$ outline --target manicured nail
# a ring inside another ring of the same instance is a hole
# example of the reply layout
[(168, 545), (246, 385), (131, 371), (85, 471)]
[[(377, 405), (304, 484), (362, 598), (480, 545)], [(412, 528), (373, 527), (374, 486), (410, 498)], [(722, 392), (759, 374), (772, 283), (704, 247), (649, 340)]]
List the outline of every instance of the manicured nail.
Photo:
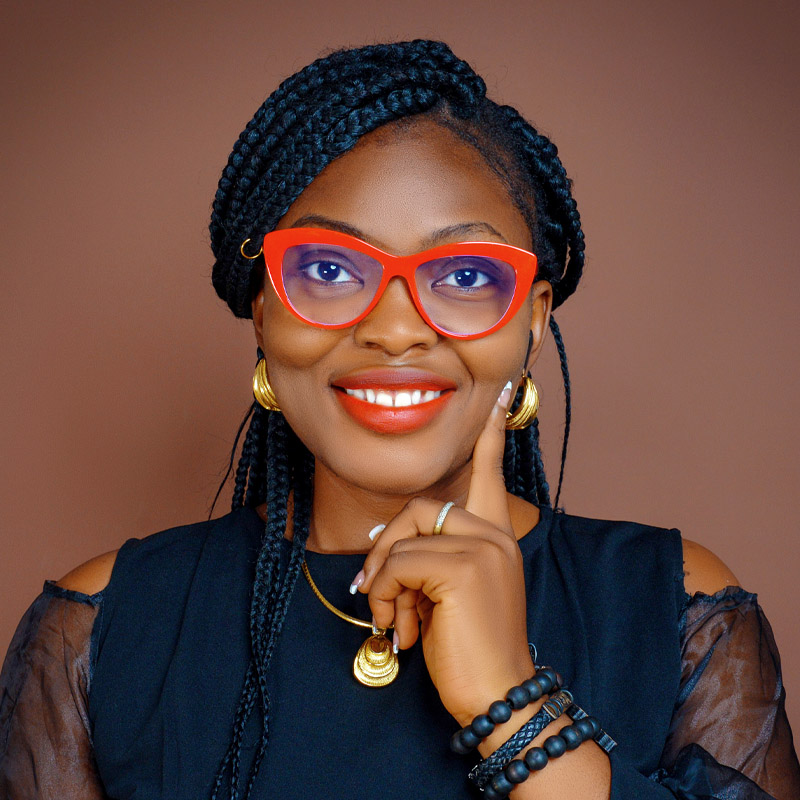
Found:
[(353, 595), (357, 592), (358, 588), (364, 583), (365, 578), (365, 574), (363, 570), (360, 570), (356, 575), (351, 584), (349, 588), (350, 593)]
[(370, 540), (374, 541), (377, 536), (386, 528), (386, 524), (379, 524), (374, 527), (368, 534)]
[(399, 636), (396, 630), (393, 634), (393, 651), (396, 655), (399, 651)]
[(508, 405), (510, 400), (512, 388), (512, 383), (510, 380), (505, 386), (499, 396), (497, 402), (498, 405), (505, 409)]

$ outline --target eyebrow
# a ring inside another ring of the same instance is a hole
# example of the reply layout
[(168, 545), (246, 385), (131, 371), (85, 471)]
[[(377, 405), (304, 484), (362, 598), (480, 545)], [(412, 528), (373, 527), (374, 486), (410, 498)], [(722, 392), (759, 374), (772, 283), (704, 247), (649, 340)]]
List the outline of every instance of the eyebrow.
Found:
[[(490, 224), (483, 221), (474, 221), (470, 222), (459, 223), (436, 230), (425, 241), (426, 249), (454, 237), (478, 233), (488, 233), (498, 238), (505, 243), (508, 243), (505, 237)], [(349, 224), (320, 215), (310, 214), (301, 217), (292, 224), (291, 228), (310, 227), (318, 227), (338, 231), (370, 243), (371, 238), (359, 229)]]

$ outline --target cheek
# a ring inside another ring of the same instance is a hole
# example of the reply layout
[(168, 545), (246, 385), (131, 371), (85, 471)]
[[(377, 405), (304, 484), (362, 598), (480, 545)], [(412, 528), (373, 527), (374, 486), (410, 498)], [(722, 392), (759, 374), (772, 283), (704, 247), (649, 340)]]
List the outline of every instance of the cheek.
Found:
[(340, 339), (340, 331), (331, 331), (315, 328), (298, 320), (278, 302), (276, 306), (266, 303), (262, 330), (263, 346), (270, 382), (286, 420), (308, 449), (315, 453), (319, 450), (322, 431), (316, 422), (325, 411), (327, 378), (324, 365), (329, 363), (327, 358)]
[(528, 345), (532, 307), (530, 296), (512, 319), (498, 331), (486, 337), (462, 343), (459, 348), (461, 357), (470, 371), (477, 387), (483, 384), (502, 387), (509, 377), (514, 381), (522, 375)]
[(341, 337), (341, 332), (324, 330), (302, 322), (283, 306), (272, 288), (268, 287), (264, 294), (262, 333), (264, 351), (271, 380), (280, 381), (280, 373), (305, 372), (335, 346)]

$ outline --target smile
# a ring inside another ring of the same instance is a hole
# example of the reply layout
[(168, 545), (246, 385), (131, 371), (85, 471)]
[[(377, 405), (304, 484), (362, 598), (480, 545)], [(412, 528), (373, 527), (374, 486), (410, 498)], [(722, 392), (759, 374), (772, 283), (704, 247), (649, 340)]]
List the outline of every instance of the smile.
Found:
[(388, 408), (406, 408), (431, 402), (442, 395), (442, 391), (427, 390), (423, 391), (418, 389), (397, 391), (384, 389), (352, 389), (344, 388), (343, 390), (347, 395), (368, 403)]
[(361, 427), (382, 434), (404, 434), (416, 431), (432, 423), (444, 409), (456, 392), (457, 384), (447, 377), (425, 370), (409, 368), (374, 368), (361, 370), (334, 377), (331, 381), (331, 387), (339, 403), (348, 416)]

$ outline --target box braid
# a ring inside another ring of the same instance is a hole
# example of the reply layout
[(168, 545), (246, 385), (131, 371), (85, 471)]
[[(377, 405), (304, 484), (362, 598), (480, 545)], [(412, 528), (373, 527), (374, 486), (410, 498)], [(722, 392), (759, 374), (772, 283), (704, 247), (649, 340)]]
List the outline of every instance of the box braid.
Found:
[[(277, 224), (297, 197), (331, 161), (351, 149), (367, 133), (398, 120), (410, 124), (421, 116), (447, 127), (476, 149), (505, 184), (510, 196), (528, 222), (539, 263), (539, 277), (553, 284), (554, 309), (576, 290), (584, 265), (584, 239), (571, 185), (553, 144), (510, 107), (498, 105), (485, 96), (485, 82), (442, 42), (417, 40), (339, 51), (319, 59), (284, 81), (257, 111), (236, 142), (220, 180), (213, 205), (210, 232), (215, 262), (212, 272), (213, 287), (238, 318), (251, 318), (251, 302), (263, 279), (263, 261), (243, 259), (239, 246), (248, 237), (256, 243)], [(242, 750), (247, 723), (256, 710), (261, 718), (261, 733), (242, 796), (249, 798), (269, 741), (270, 705), (266, 677), (304, 556), (310, 521), (314, 460), (279, 412), (268, 412), (254, 403), (241, 425), (236, 440), (249, 422), (235, 476), (232, 508), (267, 504), (268, 518), (255, 567), (249, 622), (252, 653), (234, 719), (230, 742), (214, 780), (211, 797), (238, 800), (242, 781)], [(551, 505), (541, 452), (537, 419), (529, 429), (507, 433), (503, 472), (510, 491), (538, 505)], [(560, 496), (571, 409), (571, 397), (565, 350), (555, 321), (550, 319), (565, 382), (567, 414), (556, 507)], [(291, 507), (294, 533), (288, 566), (282, 570), (280, 552)]]
[(562, 336), (558, 324), (551, 315), (549, 326), (557, 347), (565, 392), (565, 420), (560, 464), (560, 468), (557, 492), (554, 506), (557, 510), (562, 487), (565, 463), (571, 424), (571, 385), (568, 368), (566, 352)]

